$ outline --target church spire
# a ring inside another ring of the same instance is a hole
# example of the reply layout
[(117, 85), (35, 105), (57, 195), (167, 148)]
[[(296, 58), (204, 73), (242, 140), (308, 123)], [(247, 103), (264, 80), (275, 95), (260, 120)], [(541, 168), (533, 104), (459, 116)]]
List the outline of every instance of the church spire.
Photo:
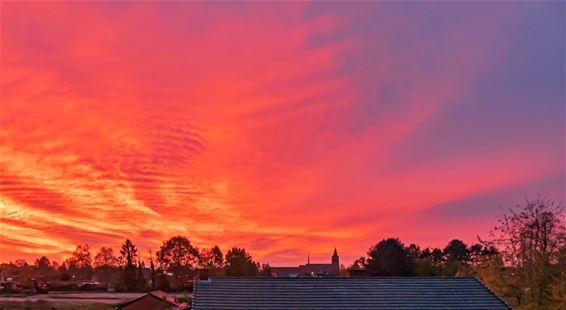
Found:
[(332, 256), (332, 264), (337, 265), (338, 267), (339, 263), (339, 257), (337, 253), (336, 247), (335, 246), (334, 252)]

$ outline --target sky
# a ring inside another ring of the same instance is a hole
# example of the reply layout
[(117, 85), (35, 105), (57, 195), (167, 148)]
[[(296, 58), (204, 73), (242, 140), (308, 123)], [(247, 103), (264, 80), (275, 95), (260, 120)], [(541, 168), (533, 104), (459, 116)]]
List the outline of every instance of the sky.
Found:
[(183, 235), (200, 248), (218, 245), (225, 251), (234, 246), (247, 248), (257, 261), (278, 265), (304, 264), (309, 253), (313, 262), (327, 262), (336, 246), (342, 263), (349, 264), (382, 238), (398, 237), (405, 243), (442, 247), (456, 237), (468, 243), (487, 237), (505, 207), (538, 195), (563, 202), (565, 197), (565, 2), (332, 2), (213, 2), (1, 2), (0, 163), (0, 261), (35, 258), (44, 255), (61, 262), (79, 244), (89, 244), (95, 253), (100, 246), (118, 247), (129, 237), (144, 257), (171, 236)]

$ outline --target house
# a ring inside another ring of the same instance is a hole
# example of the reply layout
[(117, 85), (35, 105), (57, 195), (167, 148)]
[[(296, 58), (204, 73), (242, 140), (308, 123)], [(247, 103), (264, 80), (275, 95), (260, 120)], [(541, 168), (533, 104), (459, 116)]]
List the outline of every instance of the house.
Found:
[(331, 260), (331, 264), (310, 264), (310, 256), (307, 260), (307, 264), (296, 267), (270, 267), (271, 277), (296, 277), (335, 276), (339, 275), (339, 256), (335, 247)]
[(192, 310), (219, 309), (408, 309), (510, 309), (506, 304), (473, 277), (384, 277), (332, 278), (328, 277), (312, 278), (226, 278), (195, 279), (192, 306)]
[(185, 303), (177, 303), (174, 297), (161, 291), (153, 291), (132, 300), (116, 305), (115, 308), (121, 310), (144, 310), (148, 309), (157, 310), (173, 310), (190, 309), (189, 305)]

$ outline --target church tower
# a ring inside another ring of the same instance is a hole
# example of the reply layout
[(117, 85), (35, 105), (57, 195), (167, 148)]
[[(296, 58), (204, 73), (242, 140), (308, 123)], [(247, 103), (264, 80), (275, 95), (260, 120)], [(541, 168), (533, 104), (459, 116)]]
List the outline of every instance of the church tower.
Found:
[(332, 256), (332, 265), (334, 265), (338, 267), (339, 267), (339, 256), (338, 256), (336, 248), (335, 247), (334, 252)]

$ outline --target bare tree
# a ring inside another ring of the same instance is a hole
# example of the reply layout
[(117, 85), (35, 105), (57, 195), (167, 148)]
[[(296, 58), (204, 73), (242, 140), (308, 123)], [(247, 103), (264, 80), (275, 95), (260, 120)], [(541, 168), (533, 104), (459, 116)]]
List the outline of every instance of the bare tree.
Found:
[(224, 259), (223, 254), (218, 246), (215, 246), (209, 249), (204, 247), (200, 252), (200, 257), (199, 264), (201, 267), (208, 268), (211, 275), (219, 276), (223, 274), (224, 263)]
[(82, 279), (89, 279), (92, 274), (92, 258), (89, 245), (85, 244), (86, 245), (78, 245), (72, 255), (68, 260), (69, 270), (72, 274), (81, 278)]
[(104, 277), (104, 281), (108, 282), (110, 278), (110, 272), (113, 268), (117, 266), (118, 260), (114, 254), (113, 249), (109, 247), (101, 247), (94, 260), (94, 265), (96, 269), (102, 271)]
[(566, 231), (564, 217), (564, 209), (563, 204), (541, 198), (531, 200), (527, 199), (522, 203), (507, 209), (499, 223), (491, 233), (492, 239), (489, 243), (500, 250), (504, 264), (510, 268), (512, 277), (509, 287), (514, 292), (515, 298), (519, 306), (527, 304), (536, 307), (543, 307), (549, 305), (554, 298), (552, 292), (554, 286), (562, 281), (563, 273), (557, 267), (560, 257), (560, 253), (564, 250), (566, 243)]
[(117, 265), (117, 260), (116, 256), (115, 256), (112, 248), (106, 247), (101, 247), (99, 251), (95, 257), (94, 262), (95, 267), (105, 266), (109, 266), (113, 267)]

